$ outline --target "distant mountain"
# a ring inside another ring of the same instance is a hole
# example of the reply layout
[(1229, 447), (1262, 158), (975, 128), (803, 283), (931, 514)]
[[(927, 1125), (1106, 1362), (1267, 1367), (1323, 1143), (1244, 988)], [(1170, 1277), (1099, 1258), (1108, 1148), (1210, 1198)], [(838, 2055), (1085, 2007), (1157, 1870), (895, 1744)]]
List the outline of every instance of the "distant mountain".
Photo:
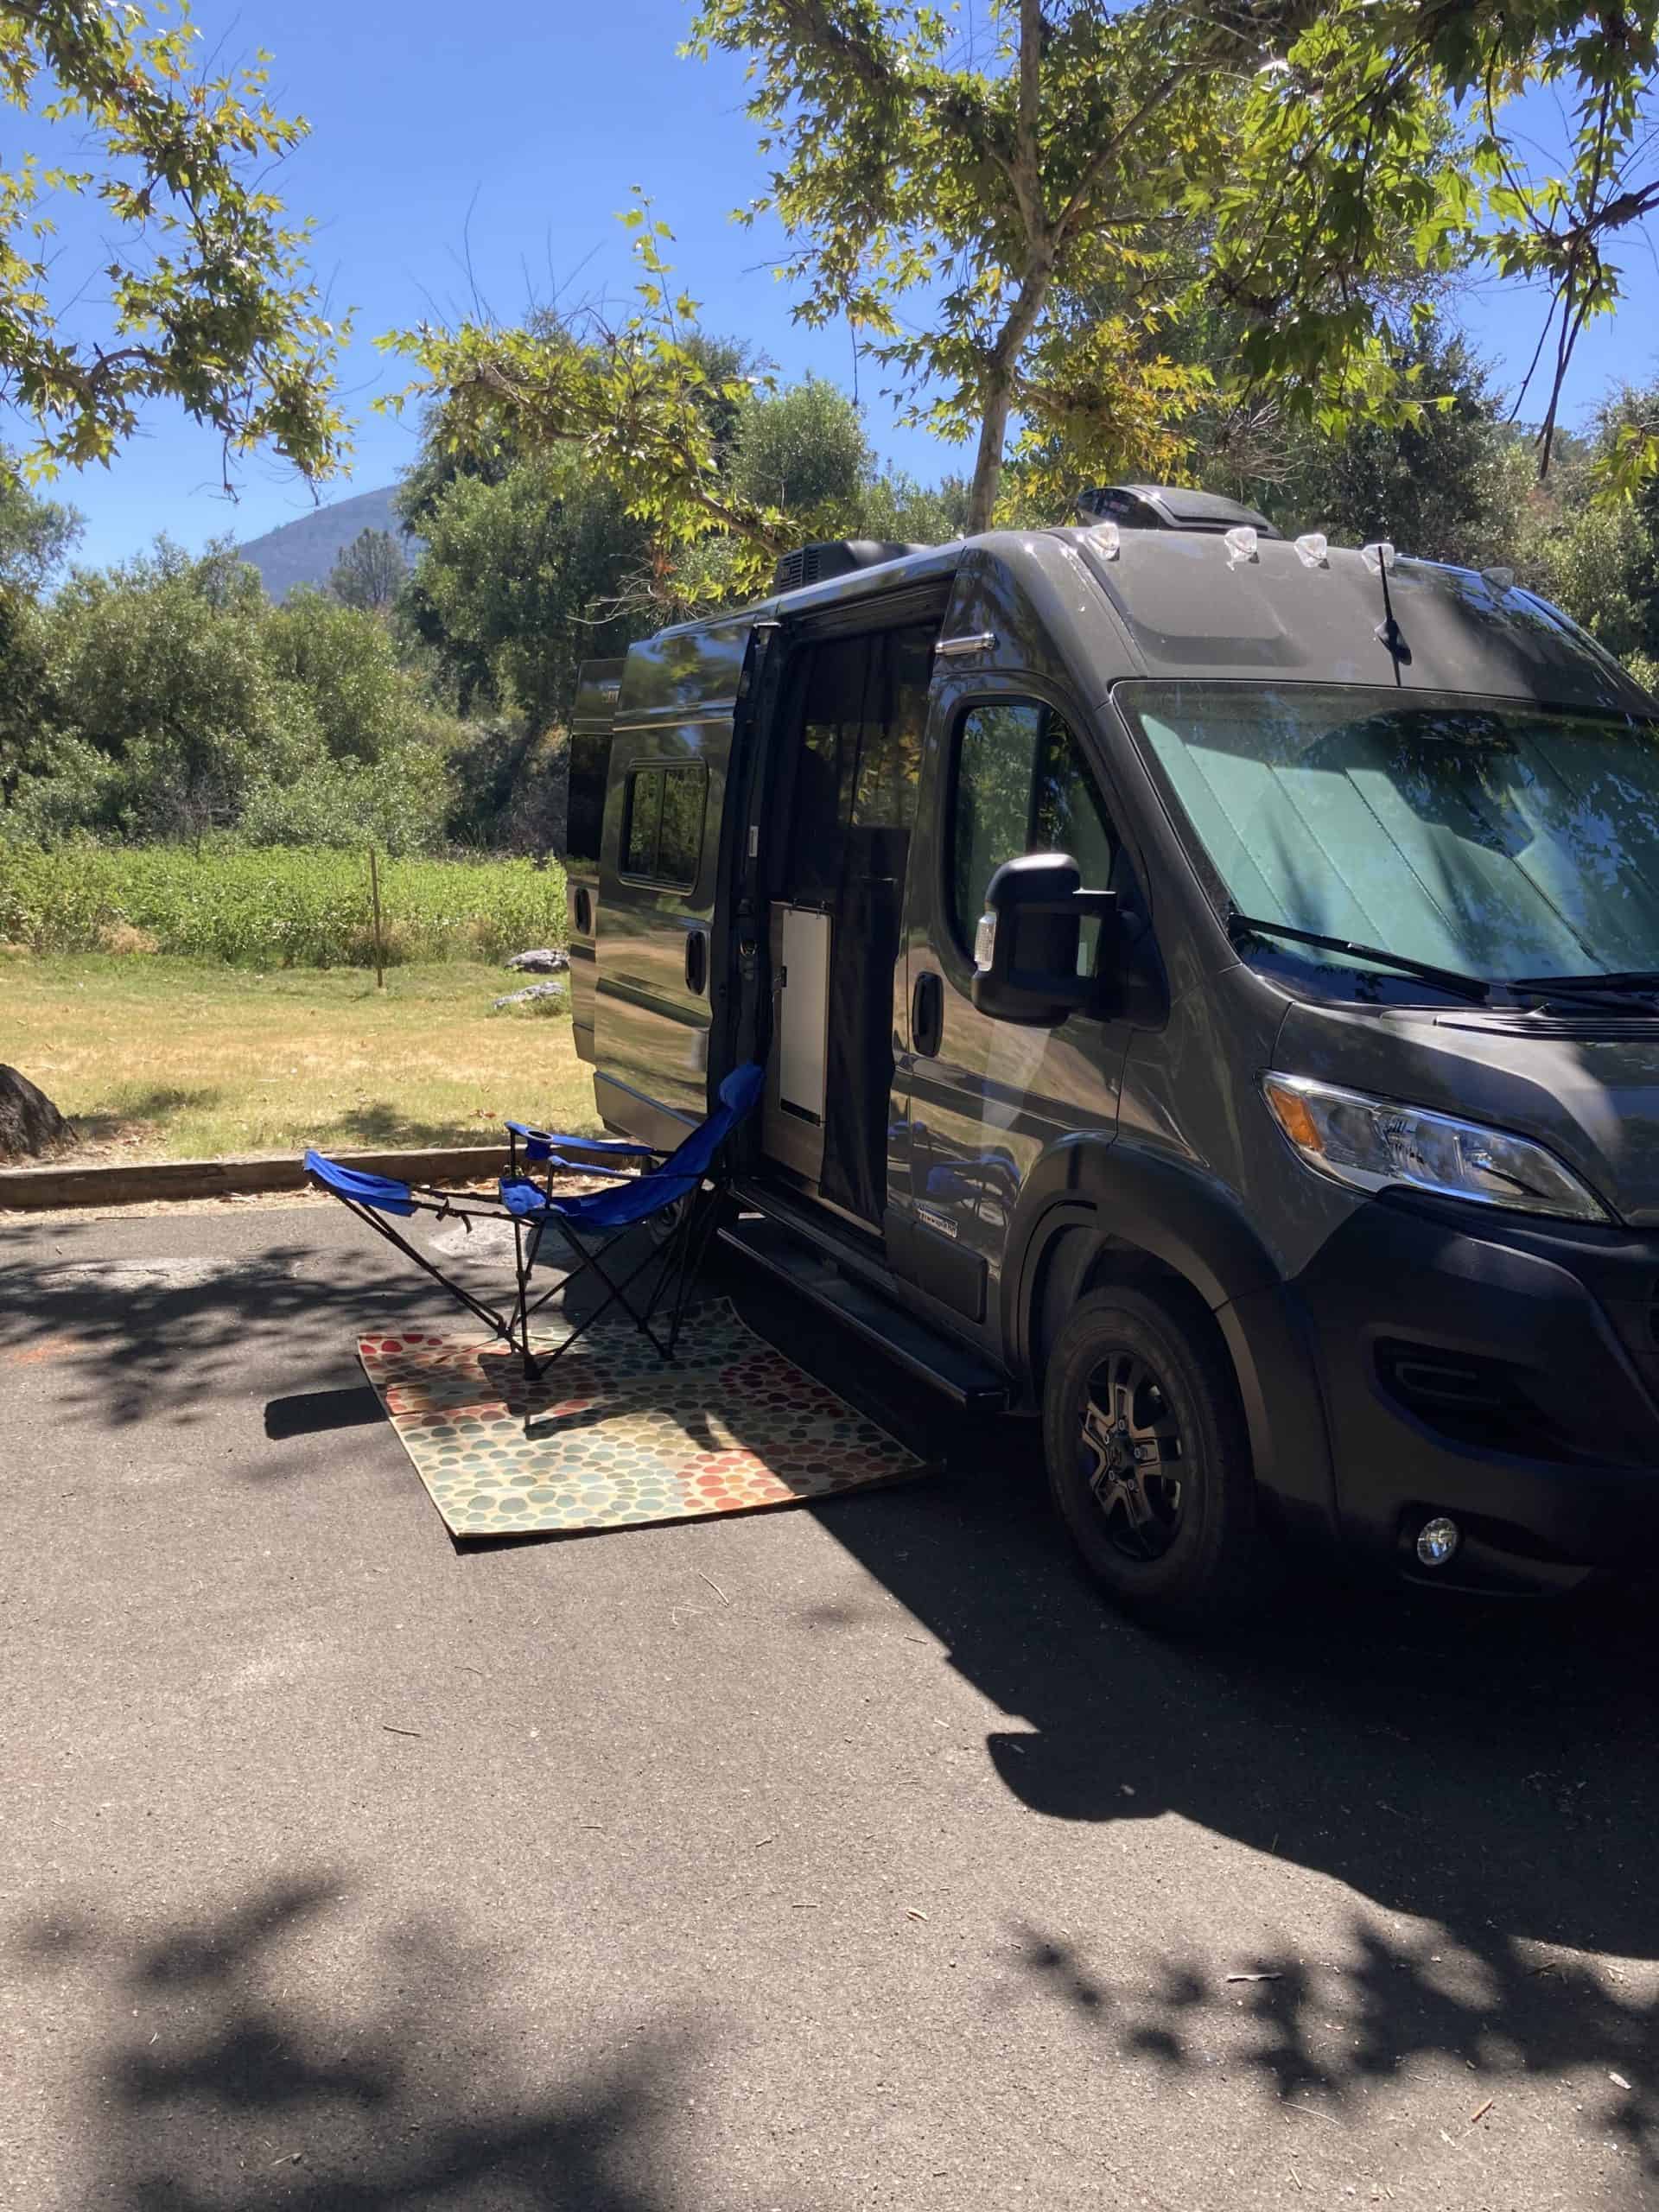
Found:
[(240, 556), (258, 569), (269, 597), (278, 602), (300, 585), (325, 586), (341, 553), (365, 530), (384, 531), (396, 536), (412, 564), (418, 542), (404, 535), (394, 504), (397, 487), (387, 486), (321, 506), (237, 548)]

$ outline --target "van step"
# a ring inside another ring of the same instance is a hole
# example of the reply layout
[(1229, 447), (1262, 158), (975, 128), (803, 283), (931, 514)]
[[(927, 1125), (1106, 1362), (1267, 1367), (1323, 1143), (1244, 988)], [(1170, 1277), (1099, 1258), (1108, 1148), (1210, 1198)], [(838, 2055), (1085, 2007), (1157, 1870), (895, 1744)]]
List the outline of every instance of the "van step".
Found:
[(831, 1262), (810, 1249), (775, 1220), (750, 1217), (721, 1229), (721, 1241), (762, 1267), (820, 1307), (830, 1313), (918, 1378), (969, 1410), (997, 1411), (1007, 1406), (1009, 1394), (1007, 1380), (987, 1360), (938, 1334), (873, 1289), (842, 1274)]

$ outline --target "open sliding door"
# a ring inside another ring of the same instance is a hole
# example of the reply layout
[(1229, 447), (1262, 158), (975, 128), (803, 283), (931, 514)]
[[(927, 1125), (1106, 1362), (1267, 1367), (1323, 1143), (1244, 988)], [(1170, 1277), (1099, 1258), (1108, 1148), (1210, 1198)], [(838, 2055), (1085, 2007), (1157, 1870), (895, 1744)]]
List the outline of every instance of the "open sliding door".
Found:
[(766, 1154), (810, 1193), (879, 1235), (887, 1207), (895, 1046), (900, 1046), (908, 1007), (902, 917), (938, 616), (918, 621), (914, 611), (887, 626), (806, 640), (798, 652), (780, 715), (787, 786), (780, 795), (785, 846), (769, 918), (775, 1017), (762, 1144)]

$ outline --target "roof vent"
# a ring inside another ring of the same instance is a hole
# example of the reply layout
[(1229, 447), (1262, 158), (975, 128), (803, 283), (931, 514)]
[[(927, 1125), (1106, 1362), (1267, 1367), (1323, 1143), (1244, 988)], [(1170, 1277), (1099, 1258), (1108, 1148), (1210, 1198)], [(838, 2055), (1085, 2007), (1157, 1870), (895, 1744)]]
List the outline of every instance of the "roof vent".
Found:
[(1174, 530), (1222, 534), (1239, 524), (1254, 528), (1261, 538), (1279, 539), (1282, 534), (1262, 514), (1225, 497), (1191, 488), (1129, 485), (1099, 487), (1082, 493), (1076, 503), (1078, 518), (1087, 524), (1111, 519), (1122, 529)]
[(832, 578), (930, 550), (925, 546), (909, 543), (861, 540), (815, 541), (780, 556), (774, 573), (773, 589), (779, 594), (794, 591)]

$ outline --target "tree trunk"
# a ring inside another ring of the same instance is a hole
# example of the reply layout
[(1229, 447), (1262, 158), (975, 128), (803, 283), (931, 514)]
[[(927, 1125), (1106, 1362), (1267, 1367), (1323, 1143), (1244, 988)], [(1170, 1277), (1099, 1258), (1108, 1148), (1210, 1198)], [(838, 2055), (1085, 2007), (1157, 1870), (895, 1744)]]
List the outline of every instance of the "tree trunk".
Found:
[(989, 359), (982, 394), (982, 416), (965, 534), (971, 535), (989, 529), (1000, 487), (1008, 418), (1011, 411), (1017, 364), (1039, 317), (1052, 283), (1053, 267), (1052, 245), (1047, 240), (1026, 270), (1018, 298), (999, 336)]
[(970, 536), (989, 530), (1000, 486), (1012, 392), (1012, 376), (1005, 370), (998, 370), (986, 386), (983, 399), (983, 412), (964, 533)]
[(0, 1158), (39, 1158), (76, 1143), (75, 1134), (52, 1102), (15, 1068), (0, 1064)]
[(989, 529), (1000, 487), (1007, 425), (1019, 360), (1039, 315), (1052, 279), (1056, 239), (1045, 212), (1039, 139), (1043, 27), (1041, 0), (1020, 0), (1020, 25), (1015, 145), (1011, 179), (1020, 207), (1027, 256), (1018, 296), (991, 353), (982, 396), (983, 410), (966, 528), (969, 536)]

